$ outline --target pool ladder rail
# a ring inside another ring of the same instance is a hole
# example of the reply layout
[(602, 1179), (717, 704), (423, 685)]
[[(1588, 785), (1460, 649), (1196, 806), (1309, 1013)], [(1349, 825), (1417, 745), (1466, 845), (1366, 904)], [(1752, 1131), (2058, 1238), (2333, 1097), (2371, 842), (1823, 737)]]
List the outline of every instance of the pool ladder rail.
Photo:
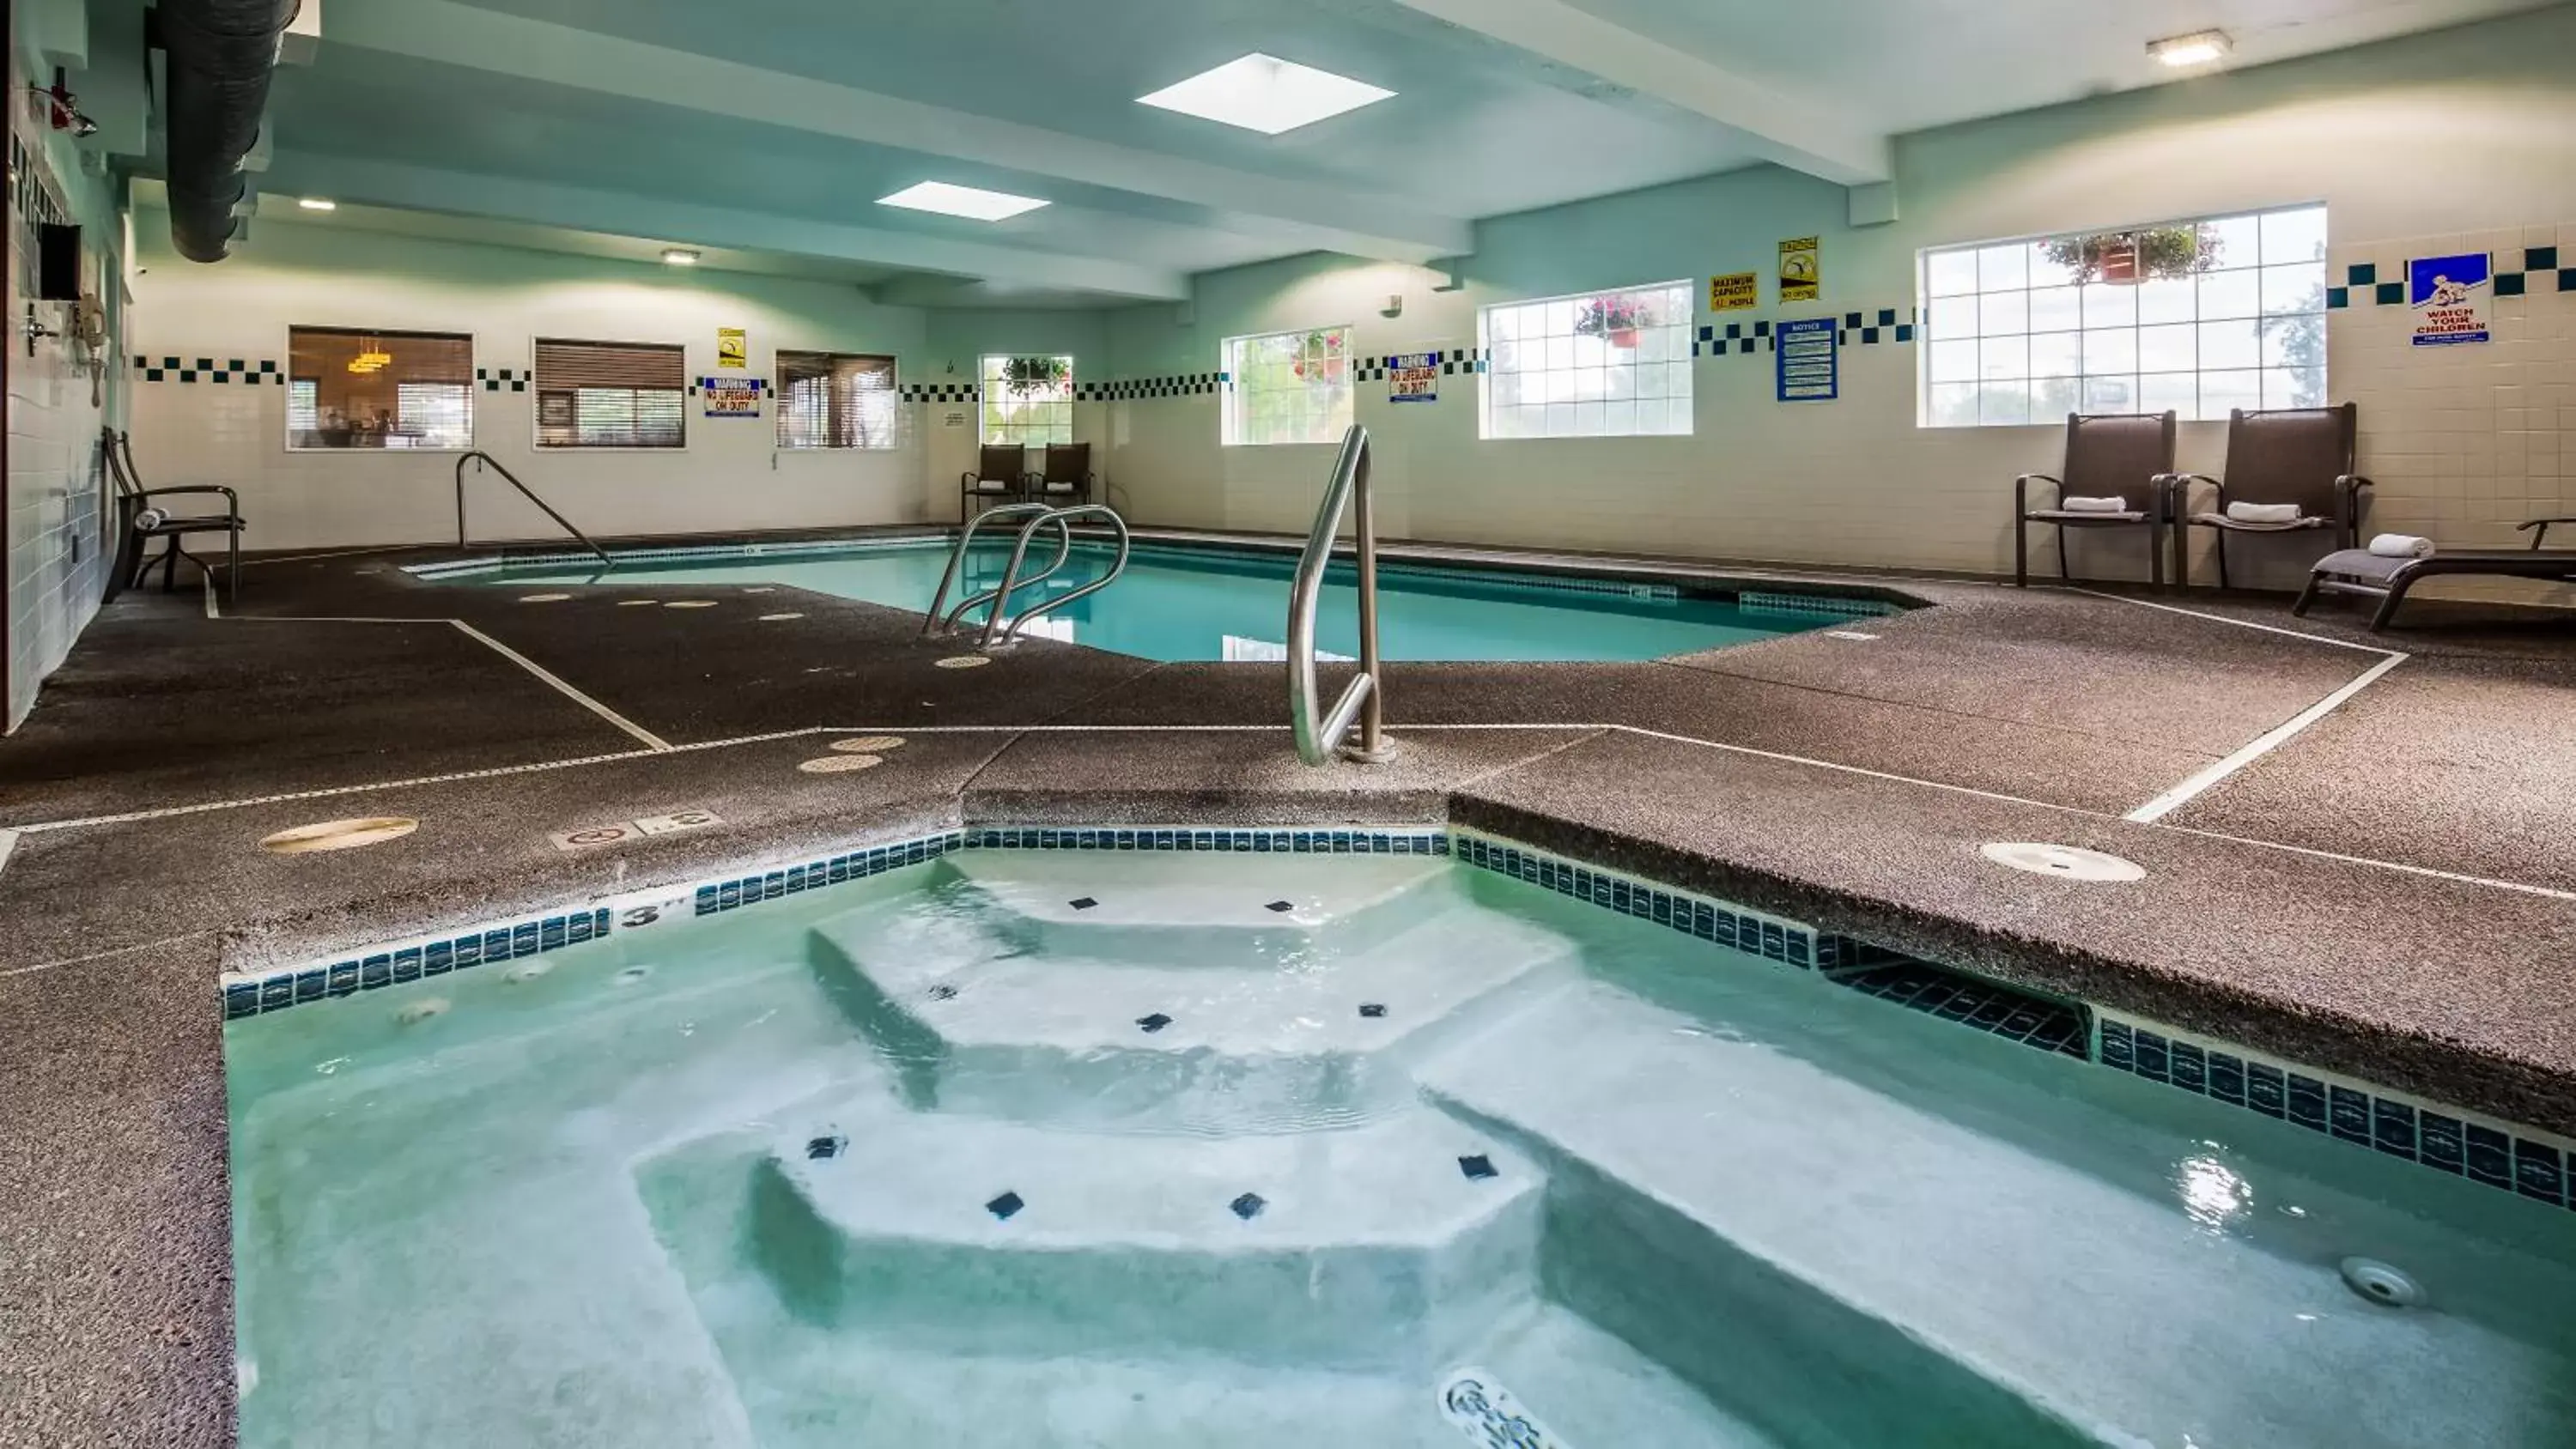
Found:
[[(1030, 622), (1111, 585), (1123, 574), (1129, 562), (1132, 542), (1125, 520), (1107, 504), (1082, 504), (1064, 507), (1035, 502), (1002, 505), (979, 513), (962, 527), (922, 628), (924, 636), (958, 633), (964, 616), (979, 605), (992, 605), (976, 647), (985, 652), (1010, 645)], [(1072, 524), (1087, 520), (1104, 522), (1115, 533), (1117, 556), (1101, 577), (1005, 617), (1005, 603), (1015, 591), (1044, 584), (1067, 565), (1072, 551)], [(960, 600), (952, 609), (946, 605), (951, 589), (958, 586), (973, 539), (984, 523), (1024, 518), (999, 584)], [(1025, 578), (1020, 577), (1033, 537), (1051, 525), (1056, 533), (1056, 555), (1046, 567)]]
[[(1348, 430), (1293, 579), (1288, 612), (1288, 662), (1291, 723), (1298, 754), (1307, 765), (1326, 765), (1337, 753), (1360, 763), (1385, 763), (1394, 754), (1383, 732), (1376, 551), (1370, 488), (1370, 437), (1365, 427), (1354, 424)], [(1328, 714), (1318, 719), (1315, 628), (1321, 588), (1344, 512), (1352, 514), (1356, 545), (1359, 652), (1358, 670)], [(1355, 726), (1357, 742), (1347, 742)]]
[(604, 570), (613, 569), (614, 564), (607, 552), (531, 489), (495, 457), (477, 448), (458, 456), (455, 472), (458, 545), (460, 549), (468, 547), (465, 481), (467, 464), (475, 464), (478, 470), (487, 465), (593, 555)]

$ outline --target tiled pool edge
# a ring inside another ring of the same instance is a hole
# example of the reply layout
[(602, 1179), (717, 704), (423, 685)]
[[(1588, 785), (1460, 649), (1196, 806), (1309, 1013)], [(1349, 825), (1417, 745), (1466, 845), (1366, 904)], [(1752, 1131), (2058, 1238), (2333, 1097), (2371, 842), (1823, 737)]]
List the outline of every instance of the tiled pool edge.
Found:
[(219, 991), (226, 1022), (669, 924), (721, 914), (926, 863), (966, 849), (1440, 856), (1789, 969), (2041, 1051), (2069, 1056), (2321, 1133), (2356, 1146), (2549, 1205), (2576, 1209), (2576, 1141), (2157, 1023), (2125, 1011), (2048, 995), (1888, 950), (1811, 925), (1462, 826), (1206, 827), (1185, 825), (1011, 826), (971, 824), (783, 864), (623, 894), (576, 909), (519, 916), (465, 930), (443, 931), (301, 964), (221, 977)]

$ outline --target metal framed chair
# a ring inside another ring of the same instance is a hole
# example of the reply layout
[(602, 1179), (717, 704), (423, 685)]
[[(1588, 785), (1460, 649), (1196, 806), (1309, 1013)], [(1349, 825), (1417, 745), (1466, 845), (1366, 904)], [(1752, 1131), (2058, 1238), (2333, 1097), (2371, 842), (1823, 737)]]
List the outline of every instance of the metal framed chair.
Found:
[[(2171, 473), (2175, 453), (2176, 415), (2170, 411), (2151, 415), (2068, 415), (2062, 476), (2023, 473), (2015, 482), (2015, 542), (2016, 586), (2027, 587), (2028, 528), (2035, 523), (2055, 527), (2061, 581), (2070, 581), (2066, 529), (2145, 529), (2152, 583), (2163, 586), (2167, 495), (2160, 480)], [(2086, 511), (2064, 508), (2066, 498), (2118, 498), (2119, 511)], [(2029, 489), (2034, 480), (2056, 487), (2056, 506), (2031, 508)]]
[[(118, 491), (119, 540), (115, 567), (110, 570), (105, 597), (111, 599), (126, 586), (139, 585), (156, 561), (162, 566), (164, 591), (174, 588), (176, 564), (185, 551), (182, 542), (190, 534), (219, 533), (227, 534), (226, 598), (237, 598), (241, 535), (247, 528), (235, 489), (218, 485), (182, 485), (157, 488), (143, 488), (131, 451), (130, 435), (103, 428), (100, 446), (105, 463)], [(225, 510), (220, 514), (177, 515), (151, 500), (191, 495), (223, 497)], [(165, 548), (158, 560), (147, 559), (144, 552), (152, 539), (165, 540)], [(193, 555), (186, 557), (211, 577), (211, 566)]]
[[(2357, 405), (2348, 402), (2335, 407), (2230, 412), (2225, 480), (2192, 473), (2168, 473), (2159, 482), (2168, 494), (2167, 513), (2177, 520), (2174, 575), (2178, 586), (2188, 587), (2190, 532), (2197, 527), (2214, 531), (2220, 587), (2230, 587), (2227, 540), (2233, 536), (2331, 531), (2334, 551), (2355, 549), (2372, 482), (2354, 472), (2357, 443)], [(2278, 522), (2231, 517), (2231, 504), (2291, 505), (2296, 516)], [(2191, 488), (2198, 483), (2213, 491), (2215, 500), (2198, 512), (2191, 509)]]
[(1032, 475), (1027, 468), (1025, 448), (1017, 444), (987, 444), (980, 447), (978, 468), (961, 475), (961, 523), (972, 518), (979, 509), (1017, 501), (1029, 486)]
[(1044, 468), (1031, 479), (1033, 500), (1068, 506), (1092, 503), (1098, 490), (1098, 477), (1089, 467), (1090, 443), (1048, 444), (1044, 458)]

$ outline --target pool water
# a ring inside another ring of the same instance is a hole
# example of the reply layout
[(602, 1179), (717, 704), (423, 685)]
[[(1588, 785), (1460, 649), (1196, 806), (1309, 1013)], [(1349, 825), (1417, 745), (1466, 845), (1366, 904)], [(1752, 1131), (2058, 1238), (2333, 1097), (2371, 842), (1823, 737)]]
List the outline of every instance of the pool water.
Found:
[[(974, 850), (849, 886), (227, 1024), (243, 1444), (638, 1446), (1553, 1446), (1582, 1449), (1916, 1446), (2564, 1446), (2576, 1405), (2576, 1238), (2567, 1213), (1889, 1004), (1821, 979), (1433, 857), (1162, 856)], [(2425, 1285), (2426, 1307), (2377, 1307), (2343, 1285), (2335, 1265), (2349, 1254), (2394, 1262)]]
[[(1571, 588), (1560, 582), (1408, 566), (1381, 574), (1381, 651), (1393, 660), (1641, 660), (1730, 646), (1823, 626), (1834, 616), (1745, 608), (1731, 598), (1693, 596), (1665, 586)], [(1156, 660), (1283, 660), (1291, 558), (1242, 551), (1151, 546), (1136, 549), (1127, 572), (1112, 586), (1039, 618), (1026, 633)], [(919, 612), (929, 609), (951, 549), (945, 541), (826, 554), (752, 556), (715, 562), (624, 563), (608, 574), (589, 568), (511, 569), (496, 579), (504, 584), (780, 584)], [(1354, 568), (1344, 562), (1329, 571), (1318, 623), (1318, 650), (1347, 657), (1357, 652)], [(1036, 598), (1067, 593), (1103, 573), (1114, 557), (1107, 548), (1085, 543), (1058, 576), (1013, 598), (1023, 608)], [(968, 587), (950, 602), (998, 585), (1010, 549), (979, 541), (964, 571)], [(1037, 572), (1052, 558), (1052, 546), (1034, 546), (1024, 573)]]

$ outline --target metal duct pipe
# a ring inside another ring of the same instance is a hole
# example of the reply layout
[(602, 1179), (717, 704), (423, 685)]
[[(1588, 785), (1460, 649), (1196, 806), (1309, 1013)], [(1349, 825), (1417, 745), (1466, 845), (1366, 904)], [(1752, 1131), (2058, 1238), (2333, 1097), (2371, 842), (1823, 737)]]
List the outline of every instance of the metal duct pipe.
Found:
[(166, 135), (168, 196), (174, 246), (184, 257), (206, 264), (226, 257), (234, 224), (233, 211), (247, 190), (241, 162), (257, 142), (282, 34), (299, 10), (300, 0), (162, 0), (158, 8), (160, 35), (167, 59)]

